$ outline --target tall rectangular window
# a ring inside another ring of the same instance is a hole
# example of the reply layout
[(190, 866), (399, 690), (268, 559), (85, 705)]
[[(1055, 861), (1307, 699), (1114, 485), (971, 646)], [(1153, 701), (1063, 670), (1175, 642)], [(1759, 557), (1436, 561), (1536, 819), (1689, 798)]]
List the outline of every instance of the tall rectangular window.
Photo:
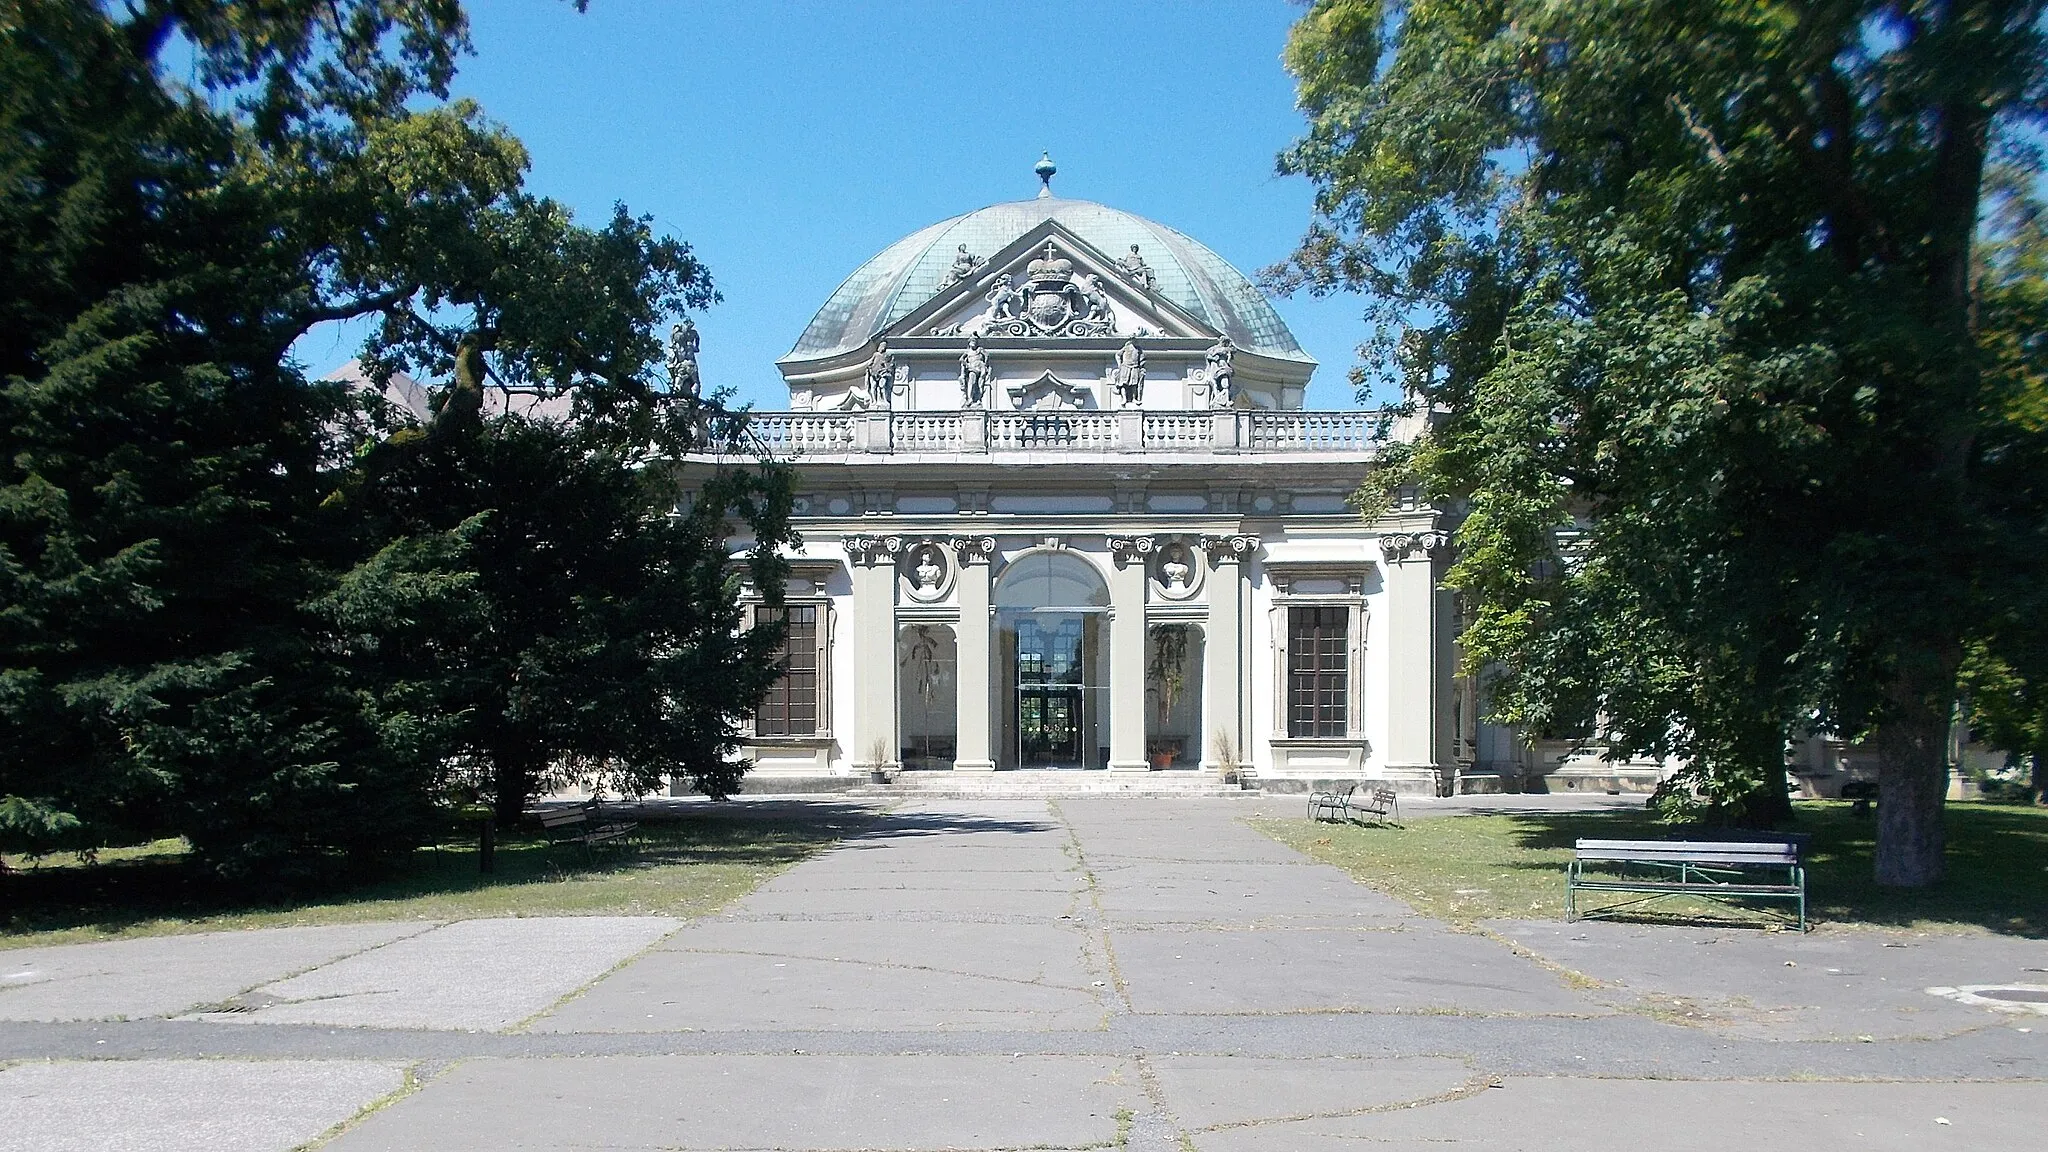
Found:
[(819, 646), (818, 642), (819, 608), (814, 605), (798, 605), (780, 609), (760, 606), (754, 609), (757, 626), (786, 621), (787, 626), (780, 658), (781, 675), (768, 694), (756, 716), (755, 734), (763, 736), (789, 736), (814, 735), (818, 730)]
[(1350, 610), (1343, 606), (1291, 607), (1288, 612), (1288, 732), (1290, 737), (1342, 737), (1347, 735), (1348, 660), (1347, 632)]

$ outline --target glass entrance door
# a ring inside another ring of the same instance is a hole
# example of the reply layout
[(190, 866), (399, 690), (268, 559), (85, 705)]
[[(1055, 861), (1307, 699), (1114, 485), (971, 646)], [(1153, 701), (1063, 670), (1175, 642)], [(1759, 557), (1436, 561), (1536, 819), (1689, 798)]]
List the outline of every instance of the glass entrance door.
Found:
[(1085, 618), (1079, 615), (1049, 614), (1031, 616), (1017, 622), (1016, 699), (1019, 765), (1026, 767), (1087, 767), (1089, 758), (1081, 735), (1091, 728), (1082, 655)]
[(996, 698), (1002, 711), (999, 768), (1101, 769), (1107, 767), (1108, 595), (1106, 584), (1091, 562), (1074, 553), (1032, 552), (1009, 564), (996, 585)]

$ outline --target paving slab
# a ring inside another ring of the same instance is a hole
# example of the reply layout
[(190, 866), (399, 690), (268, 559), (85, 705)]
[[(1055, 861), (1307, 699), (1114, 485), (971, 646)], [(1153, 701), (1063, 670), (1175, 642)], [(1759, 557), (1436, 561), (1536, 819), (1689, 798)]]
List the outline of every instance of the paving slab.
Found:
[(923, 967), (800, 958), (777, 959), (747, 954), (655, 951), (531, 1024), (530, 1031), (546, 1033), (801, 1030), (837, 1031), (900, 1030), (1064, 1031), (1100, 1029), (1107, 1012), (1107, 986), (1079, 988)]
[(1393, 1059), (1335, 1057), (1290, 1059), (1201, 1056), (1162, 1056), (1148, 1061), (1171, 1115), (1186, 1130), (1289, 1120), (1331, 1112), (1414, 1104), (1483, 1085), (1486, 1081), (1462, 1060), (1432, 1057)]
[(242, 998), (248, 1011), (199, 1014), (198, 1018), (251, 1022), (399, 1028), (492, 1030), (506, 1028), (539, 1013), (676, 929), (683, 922), (667, 917), (538, 917), (480, 919), (457, 922), (254, 990)]
[(1254, 931), (1156, 929), (1119, 931), (1112, 936), (1117, 963), (1134, 1012), (1180, 1014), (1344, 1011), (1365, 1012), (1419, 1011), (1494, 1014), (1605, 1015), (1613, 1010), (1571, 990), (1559, 977), (1493, 941), (1420, 921), (1384, 930), (1301, 929)]
[(1403, 902), (1359, 884), (1338, 868), (1301, 862), (1284, 864), (1251, 863), (1222, 867), (1139, 861), (1101, 863), (1090, 853), (1091, 870), (1096, 879), (1098, 904), (1112, 924), (1200, 924), (1241, 925), (1315, 922), (1331, 926), (1383, 924), (1415, 917), (1413, 911)]
[(1770, 1083), (1715, 1081), (1637, 1081), (1559, 1078), (1511, 1079), (1451, 1101), (1338, 1117), (1252, 1125), (1191, 1134), (1197, 1152), (1353, 1152), (1361, 1148), (1405, 1152), (1481, 1149), (1491, 1152), (1636, 1152), (1649, 1147), (1664, 1152), (1800, 1152), (1844, 1148), (1905, 1152), (1950, 1149), (1997, 1152), (2040, 1146), (2043, 1118), (2048, 1116), (2048, 1083)]
[(863, 916), (927, 915), (1038, 920), (1055, 920), (1080, 913), (1085, 895), (1074, 890), (1033, 888), (915, 887), (908, 885), (836, 885), (758, 893), (731, 909), (741, 915), (798, 918), (839, 916), (851, 913)]
[(751, 955), (771, 960), (802, 958), (947, 972), (1085, 989), (1095, 977), (1086, 959), (1090, 937), (1073, 924), (872, 921), (713, 921), (690, 926), (659, 944), (659, 951)]
[(156, 937), (0, 951), (0, 1020), (51, 1021), (154, 1017), (176, 1015), (347, 956), (432, 930), (435, 922), (386, 922), (283, 928)]
[(1927, 993), (1929, 986), (2048, 982), (2048, 942), (1984, 934), (1948, 935), (1841, 929), (1806, 933), (1639, 924), (1616, 921), (1507, 921), (1488, 924), (1493, 931), (1550, 960), (1610, 985), (1603, 997), (1614, 1003), (1649, 1009), (1729, 1035), (1761, 1039), (1832, 1039), (1932, 1037), (2011, 1022), (2003, 1014)]
[(393, 1062), (345, 1061), (141, 1060), (32, 1063), (0, 1069), (0, 1152), (289, 1152), (404, 1086), (404, 1065)]
[(334, 1152), (510, 1152), (775, 1149), (784, 1152), (867, 1149), (924, 1150), (1109, 1147), (1118, 1134), (1117, 1112), (1141, 1104), (1136, 1071), (1123, 1060), (1084, 1057), (792, 1056), (674, 1056), (470, 1061), (449, 1070), (423, 1091), (375, 1114), (328, 1146)]

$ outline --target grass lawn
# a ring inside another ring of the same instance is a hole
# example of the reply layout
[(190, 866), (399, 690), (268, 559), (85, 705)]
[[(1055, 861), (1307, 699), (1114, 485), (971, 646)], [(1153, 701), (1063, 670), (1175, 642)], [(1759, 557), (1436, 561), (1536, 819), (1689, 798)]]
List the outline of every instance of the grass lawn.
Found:
[(193, 866), (179, 840), (104, 852), (90, 865), (69, 856), (28, 861), (5, 857), (8, 872), (0, 875), (0, 949), (149, 935), (378, 920), (436, 920), (496, 916), (569, 915), (701, 915), (751, 891), (758, 884), (837, 839), (845, 826), (710, 818), (642, 823), (639, 849), (605, 852), (590, 860), (572, 845), (551, 851), (541, 839), (513, 836), (497, 843), (494, 874), (479, 874), (474, 839), (418, 850), (397, 873), (376, 881), (282, 896), (226, 884)]
[[(1402, 827), (1360, 827), (1275, 818), (1253, 821), (1258, 828), (1318, 860), (1339, 866), (1360, 881), (1404, 899), (1423, 913), (1462, 924), (1485, 919), (1562, 919), (1565, 869), (1577, 837), (1656, 838), (1668, 833), (1644, 813), (1624, 811), (1580, 814), (1517, 813), (1435, 817), (1414, 820)], [(1796, 830), (1812, 834), (1807, 856), (1809, 918), (1828, 925), (1860, 924), (1925, 931), (1987, 930), (2013, 935), (2048, 936), (2048, 810), (1978, 803), (1952, 803), (1947, 806), (1948, 878), (1925, 892), (1882, 889), (1871, 881), (1875, 820), (1854, 817), (1845, 802), (1796, 802)], [(1704, 902), (1669, 901), (1665, 917), (1693, 921), (1706, 912), (1723, 919), (1728, 913)], [(1592, 893), (1588, 902), (1596, 903), (1615, 894)], [(1787, 908), (1785, 901), (1768, 901), (1761, 906)]]

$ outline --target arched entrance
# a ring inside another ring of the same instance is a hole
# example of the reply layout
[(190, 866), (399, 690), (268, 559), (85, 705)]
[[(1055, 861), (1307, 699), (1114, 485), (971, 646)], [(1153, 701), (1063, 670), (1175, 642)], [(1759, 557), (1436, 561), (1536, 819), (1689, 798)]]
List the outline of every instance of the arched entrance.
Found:
[(1006, 568), (995, 589), (999, 697), (1003, 705), (1003, 728), (998, 757), (999, 767), (1098, 769), (1108, 766), (1108, 586), (1094, 566), (1077, 554), (1042, 550), (1020, 556)]

